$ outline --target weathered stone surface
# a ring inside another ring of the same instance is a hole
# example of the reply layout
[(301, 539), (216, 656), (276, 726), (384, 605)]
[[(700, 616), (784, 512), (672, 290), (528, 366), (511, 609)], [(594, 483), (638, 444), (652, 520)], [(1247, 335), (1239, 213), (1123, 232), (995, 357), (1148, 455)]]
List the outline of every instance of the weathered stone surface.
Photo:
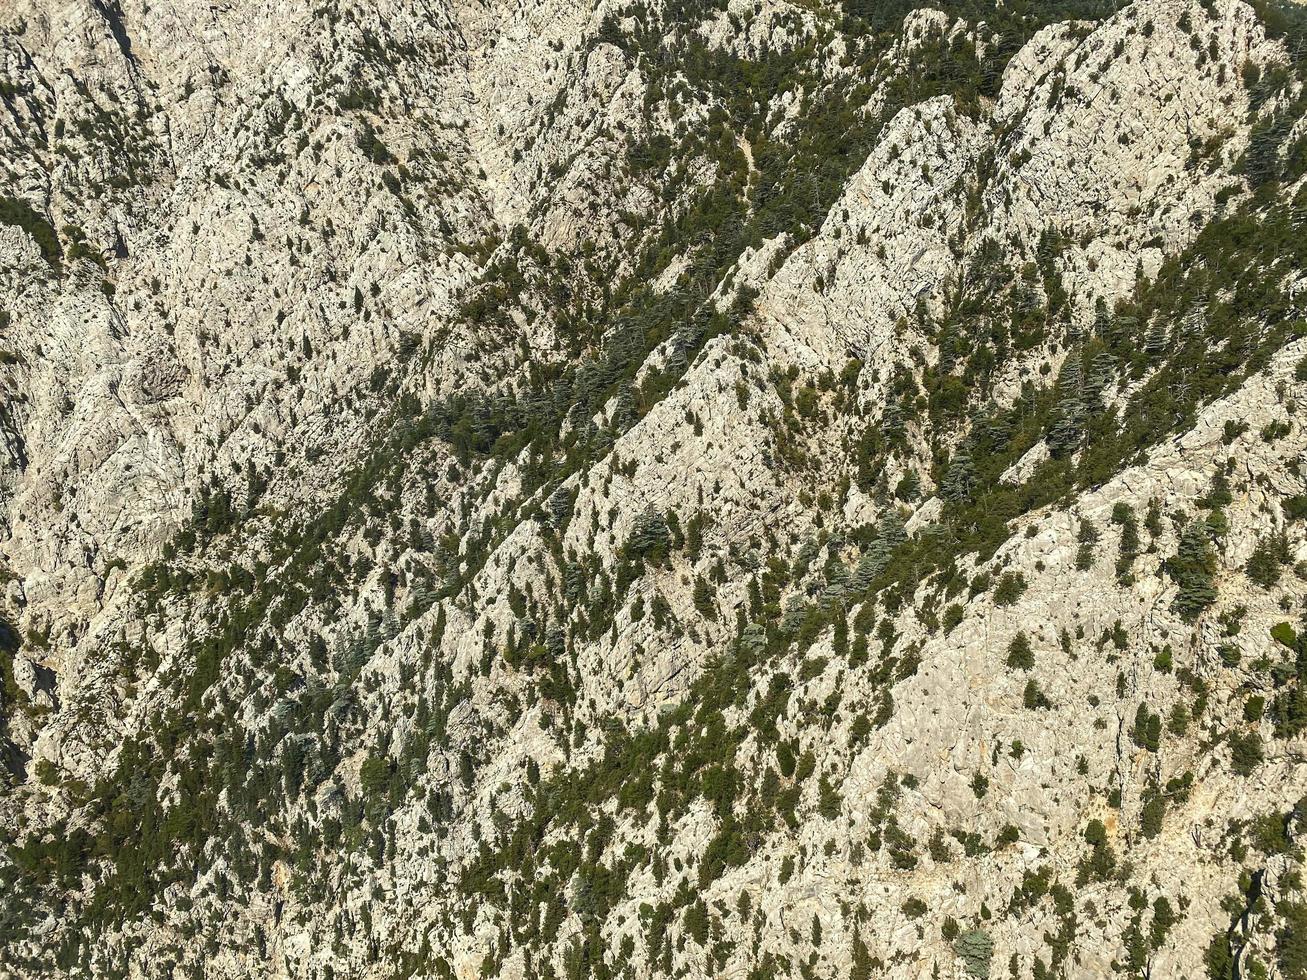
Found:
[[(1270, 897), (1244, 924), (1246, 951), (1282, 977), (1278, 900), (1299, 901), (1296, 803), (1307, 796), (1301, 734), (1280, 732), (1263, 704), (1299, 682), (1276, 625), (1302, 618), (1304, 405), (1303, 273), (1270, 256), (1249, 274), (1279, 283), (1280, 307), (1240, 314), (1282, 341), (1236, 383), (1175, 413), (1174, 431), (1048, 500), (1037, 485), (1065, 455), (1043, 429), (997, 478), (1020, 500), (994, 548), (968, 547), (900, 579), (872, 595), (887, 527), (918, 545), (990, 517), (955, 508), (946, 477), (990, 415), (1064, 385), (1067, 360), (1096, 342), (1102, 319), (1252, 192), (1241, 159), (1257, 126), (1300, 94), (1295, 81), (1261, 106), (1255, 79), (1290, 69), (1286, 46), (1242, 0), (1137, 0), (1098, 22), (1065, 20), (1026, 33), (992, 87), (913, 87), (941, 55), (1005, 39), (940, 9), (908, 11), (870, 59), (840, 4), (779, 2), (624, 7), (610, 2), (171, 3), (16, 0), (0, 8), (0, 198), (32, 207), (38, 225), (0, 224), (0, 538), (5, 686), (0, 717), (0, 816), (25, 842), (107, 837), (115, 808), (180, 815), (220, 751), (224, 789), (205, 813), (228, 837), (150, 826), (185, 863), (128, 914), (79, 919), (126, 872), (88, 843), (75, 875), (15, 900), (25, 911), (0, 965), (15, 976), (577, 976), (583, 947), (620, 976), (966, 976), (956, 932), (980, 928), (993, 943), (992, 975), (1098, 977), (1125, 970), (1165, 898), (1177, 918), (1145, 952), (1151, 976), (1199, 977), (1247, 872)], [(802, 128), (830, 94), (858, 100), (844, 121), (885, 118), (810, 224), (735, 230), (796, 178), (772, 157), (820, 136)], [(1209, 605), (1195, 619), (1177, 611), (1177, 563), (1186, 521), (1217, 515)], [(814, 61), (811, 86), (745, 111), (732, 100), (763, 68)], [(1098, 395), (1104, 413), (1126, 413), (1166, 356), (1155, 352), (1113, 368)], [(1151, 311), (1173, 339), (1219, 305), (1199, 296), (1188, 309)], [(1006, 353), (989, 374), (953, 370), (1001, 331)], [(1249, 560), (1281, 531), (1278, 580), (1256, 582)], [(1118, 573), (1123, 503), (1138, 522), (1138, 555)], [(1041, 336), (1012, 340), (1024, 303), (1050, 311)], [(665, 740), (630, 772), (621, 751), (646, 730)], [(1117, 862), (1091, 873), (1093, 819)], [(1161, 749), (1135, 730), (1140, 706), (1159, 715)], [(1263, 756), (1250, 769), (1235, 760), (1239, 738), (1256, 733)], [(664, 521), (662, 547), (634, 547), (651, 516)], [(518, 430), (556, 425), (546, 458)], [(1285, 848), (1258, 842), (1268, 816), (1284, 825)], [(739, 173), (729, 207), (711, 196), (723, 173)], [(1146, 806), (1165, 792), (1165, 818), (1145, 833)], [(17, 847), (0, 870), (36, 880)], [(701, 73), (710, 56), (730, 58), (725, 80)], [(1300, 188), (1282, 187), (1266, 209), (1291, 208)], [(160, 780), (132, 781), (169, 752)], [(766, 792), (769, 826), (751, 824)], [(1014, 663), (1018, 634), (1034, 662)]]

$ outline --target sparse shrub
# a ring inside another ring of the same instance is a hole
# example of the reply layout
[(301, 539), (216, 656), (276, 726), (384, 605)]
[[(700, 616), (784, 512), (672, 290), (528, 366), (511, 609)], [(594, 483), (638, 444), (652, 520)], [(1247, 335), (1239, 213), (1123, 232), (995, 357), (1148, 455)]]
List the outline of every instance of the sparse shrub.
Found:
[(962, 960), (968, 973), (979, 980), (986, 980), (990, 975), (994, 943), (988, 933), (980, 929), (973, 929), (960, 934), (954, 946), (956, 953)]
[(1032, 678), (1027, 681), (1023, 696), (1023, 702), (1025, 707), (1030, 710), (1047, 709), (1051, 706), (1048, 700), (1035, 680)]
[(998, 579), (994, 593), (994, 603), (999, 606), (1010, 606), (1016, 603), (1027, 587), (1025, 579), (1019, 572), (1005, 571)]
[(1262, 740), (1256, 732), (1235, 732), (1230, 735), (1229, 739), (1231, 750), (1231, 768), (1237, 774), (1243, 776), (1251, 775), (1264, 758)]
[(1008, 647), (1007, 664), (1011, 669), (1030, 670), (1034, 665), (1034, 654), (1030, 643), (1024, 631), (1019, 631), (1014, 636)]
[(1166, 566), (1169, 574), (1177, 584), (1178, 590), (1175, 602), (1176, 609), (1185, 620), (1192, 621), (1215, 601), (1216, 593), (1214, 583), (1216, 561), (1210, 544), (1208, 524), (1204, 521), (1194, 520), (1187, 525), (1181, 535), (1176, 555), (1167, 561)]

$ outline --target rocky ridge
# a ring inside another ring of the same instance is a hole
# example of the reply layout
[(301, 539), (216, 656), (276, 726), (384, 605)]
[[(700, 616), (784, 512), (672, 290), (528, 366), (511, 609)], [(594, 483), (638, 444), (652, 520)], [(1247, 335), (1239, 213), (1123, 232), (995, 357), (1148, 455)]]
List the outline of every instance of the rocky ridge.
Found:
[(4, 440), (3, 817), (18, 830), (4, 857), (3, 968), (18, 976), (1168, 976), (1303, 976), (1307, 921), (1301, 886), (1304, 503), (1301, 19), (1295, 6), (1225, 0), (1013, 5), (404, 3), (171, 5), (63, 0), (0, 12), (0, 375)]

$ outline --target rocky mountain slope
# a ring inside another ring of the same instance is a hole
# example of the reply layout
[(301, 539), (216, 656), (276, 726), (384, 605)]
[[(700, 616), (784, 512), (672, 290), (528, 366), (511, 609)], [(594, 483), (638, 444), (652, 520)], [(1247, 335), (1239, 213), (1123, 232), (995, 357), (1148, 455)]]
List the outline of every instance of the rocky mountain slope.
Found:
[(1286, 0), (938, 0), (686, 0), (553, 2), (12, 0), (0, 6), (0, 722), (0, 975), (18, 977), (593, 978), (1307, 977), (1303, 836), (1307, 828), (1307, 247), (1307, 11)]

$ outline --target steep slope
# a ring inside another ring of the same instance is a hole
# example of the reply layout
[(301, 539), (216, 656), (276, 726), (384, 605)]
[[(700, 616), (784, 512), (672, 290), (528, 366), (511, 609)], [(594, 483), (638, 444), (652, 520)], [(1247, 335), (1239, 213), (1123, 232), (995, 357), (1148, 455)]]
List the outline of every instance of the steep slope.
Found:
[(0, 350), (5, 440), (0, 817), (17, 830), (1, 858), (0, 965), (17, 976), (1066, 976), (1303, 976), (1307, 910), (1301, 891), (1307, 494), (1299, 407), (1307, 391), (1302, 15), (1297, 7), (1226, 0), (1040, 4), (598, 3), (170, 4), (69, 0), (13, 5), (0, 14)]

